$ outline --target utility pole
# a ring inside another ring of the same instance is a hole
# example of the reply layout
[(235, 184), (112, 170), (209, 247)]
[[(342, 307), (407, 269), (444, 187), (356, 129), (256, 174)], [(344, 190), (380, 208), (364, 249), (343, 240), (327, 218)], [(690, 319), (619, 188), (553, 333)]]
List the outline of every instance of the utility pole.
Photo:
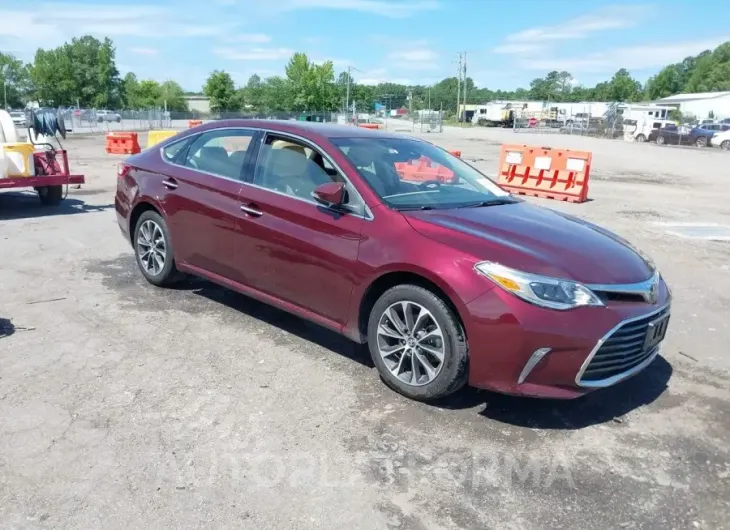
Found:
[(464, 52), (463, 57), (463, 79), (464, 101), (464, 118), (462, 123), (462, 127), (466, 122), (466, 116), (467, 110), (466, 112), (467, 98), (467, 69), (466, 52)]
[(462, 65), (462, 54), (463, 53), (459, 52), (459, 60), (457, 72), (457, 100), (456, 109), (457, 121), (460, 117), (459, 109), (461, 92), (461, 87)]
[(349, 111), (349, 97), (350, 91), (351, 73), (352, 67), (348, 65), (347, 76), (346, 92), (345, 113), (345, 120), (347, 123), (347, 118)]

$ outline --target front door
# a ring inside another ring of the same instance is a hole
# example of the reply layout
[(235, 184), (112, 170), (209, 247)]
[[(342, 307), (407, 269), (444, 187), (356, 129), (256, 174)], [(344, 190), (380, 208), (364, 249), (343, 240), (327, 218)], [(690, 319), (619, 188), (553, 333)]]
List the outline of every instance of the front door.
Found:
[(239, 196), (242, 183), (246, 176), (244, 169), (254, 131), (246, 129), (220, 129), (203, 133), (191, 143), (183, 156), (176, 158), (166, 185), (169, 189), (165, 203), (176, 259), (182, 263), (200, 271), (230, 279), (236, 280), (237, 272), (234, 266), (234, 252), (236, 221), (240, 214)]
[(311, 311), (332, 321), (342, 324), (346, 322), (354, 282), (353, 273), (357, 260), (365, 207), (354, 189), (350, 190), (351, 212), (337, 212), (320, 205), (312, 198), (311, 193), (318, 184), (346, 180), (312, 146), (287, 137), (269, 134), (262, 143), (252, 182), (242, 187), (240, 197), (243, 215), (239, 218), (236, 257), (239, 269), (244, 270), (250, 286)]

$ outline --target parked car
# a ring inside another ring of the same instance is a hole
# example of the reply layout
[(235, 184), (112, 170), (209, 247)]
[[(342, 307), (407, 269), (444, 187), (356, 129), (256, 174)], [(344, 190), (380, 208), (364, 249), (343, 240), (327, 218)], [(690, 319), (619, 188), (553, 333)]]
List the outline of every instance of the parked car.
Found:
[(96, 118), (98, 123), (107, 122), (115, 122), (119, 123), (122, 119), (120, 114), (114, 112), (109, 110), (96, 110)]
[(16, 127), (24, 128), (27, 127), (27, 117), (25, 111), (21, 110), (13, 110), (9, 112), (9, 114), (13, 122)]
[(653, 130), (648, 137), (648, 141), (654, 141), (660, 145), (668, 144), (673, 145), (694, 145), (698, 147), (704, 147), (709, 145), (710, 139), (714, 133), (701, 127), (689, 128), (682, 126), (667, 126), (657, 130)]
[[(392, 133), (347, 126), (288, 121), (224, 120), (189, 129), (119, 164), (115, 205), (120, 230), (132, 245), (141, 274), (151, 285), (166, 286), (182, 280), (184, 273), (199, 276), (292, 313), (367, 345), (376, 368), (387, 385), (412, 399), (427, 400), (446, 396), (467, 383), (505, 393), (554, 398), (573, 398), (626, 379), (651, 365), (665, 336), (670, 310), (671, 293), (652, 261), (619, 236), (579, 218), (531, 204), (510, 195), (466, 162), (425, 141)], [(406, 182), (397, 172), (396, 162), (422, 158), (453, 173), (449, 181)]]
[(730, 129), (725, 131), (716, 133), (712, 138), (710, 144), (713, 146), (718, 146), (724, 150), (730, 150)]

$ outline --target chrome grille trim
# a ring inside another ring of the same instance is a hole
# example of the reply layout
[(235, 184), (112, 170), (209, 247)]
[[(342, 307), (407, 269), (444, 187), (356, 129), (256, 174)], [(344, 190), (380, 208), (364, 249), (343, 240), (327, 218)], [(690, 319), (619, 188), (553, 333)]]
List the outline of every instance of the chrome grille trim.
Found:
[[(600, 388), (610, 386), (630, 377), (642, 370), (651, 363), (658, 354), (661, 348), (661, 344), (648, 351), (642, 351), (643, 340), (639, 341), (635, 338), (641, 329), (645, 329), (651, 319), (663, 313), (669, 313), (670, 302), (649, 313), (623, 320), (602, 337), (584, 361), (574, 380), (578, 386), (586, 388)], [(594, 365), (596, 370), (612, 365), (614, 370), (626, 367), (626, 371), (598, 380), (583, 380), (584, 374), (588, 370), (600, 350), (602, 355), (596, 359), (596, 363), (603, 363)], [(610, 360), (622, 357), (623, 362), (614, 363)], [(606, 344), (606, 350), (601, 349)]]
[(656, 303), (657, 292), (659, 284), (660, 276), (659, 272), (655, 271), (650, 278), (642, 282), (630, 284), (588, 284), (585, 286), (595, 293), (607, 293), (640, 296), (648, 303)]

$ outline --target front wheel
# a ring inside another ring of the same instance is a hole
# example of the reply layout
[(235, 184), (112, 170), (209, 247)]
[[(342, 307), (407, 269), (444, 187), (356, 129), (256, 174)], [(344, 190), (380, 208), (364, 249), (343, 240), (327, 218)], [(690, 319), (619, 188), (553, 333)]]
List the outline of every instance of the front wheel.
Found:
[(174, 263), (172, 245), (168, 229), (164, 220), (157, 212), (149, 210), (142, 213), (137, 222), (134, 232), (134, 247), (137, 264), (146, 280), (156, 286), (164, 286), (173, 284), (180, 280), (182, 276), (178, 271)]
[(398, 285), (386, 291), (373, 306), (368, 323), (368, 343), (373, 361), (385, 383), (394, 390), (412, 399), (424, 401), (442, 398), (456, 391), (467, 382), (468, 349), (464, 331), (454, 311), (438, 296), (426, 289), (415, 285)]
[(720, 145), (721, 149), (726, 150), (730, 150), (730, 140), (724, 140)]
[(663, 145), (665, 142), (665, 138), (662, 136), (658, 136), (656, 139), (656, 143), (659, 145)]

